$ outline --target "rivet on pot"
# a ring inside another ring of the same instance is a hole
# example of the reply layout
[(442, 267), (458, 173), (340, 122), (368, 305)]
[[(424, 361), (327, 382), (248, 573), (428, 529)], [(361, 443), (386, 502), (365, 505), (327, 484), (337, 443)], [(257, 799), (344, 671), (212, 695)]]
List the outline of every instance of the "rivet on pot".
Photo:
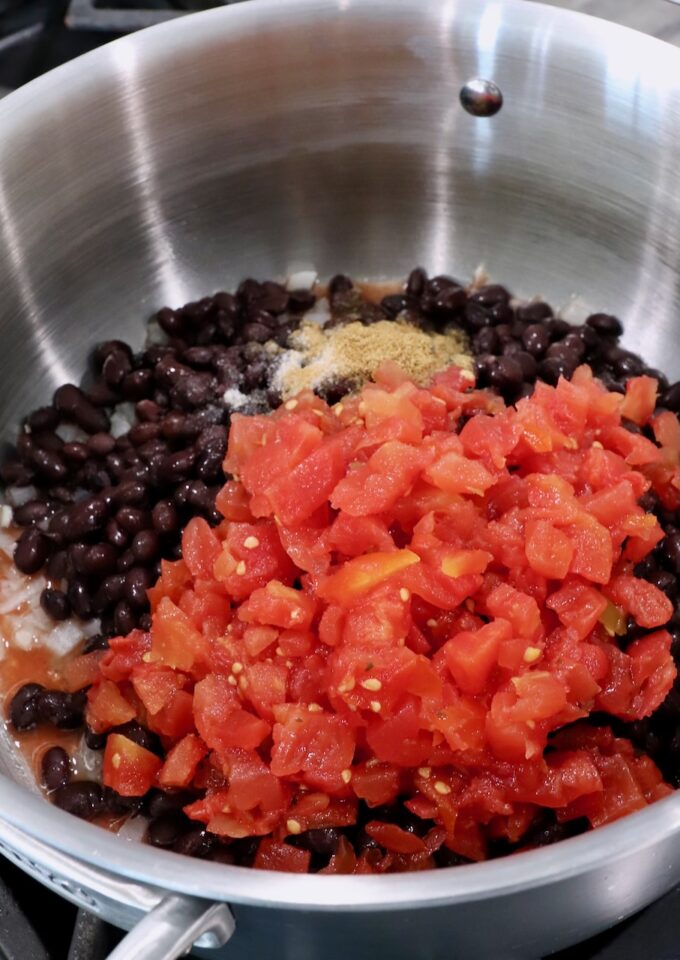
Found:
[(459, 95), (461, 104), (468, 114), (478, 117), (490, 117), (499, 112), (503, 104), (503, 96), (499, 87), (492, 81), (479, 78), (469, 80), (462, 88)]

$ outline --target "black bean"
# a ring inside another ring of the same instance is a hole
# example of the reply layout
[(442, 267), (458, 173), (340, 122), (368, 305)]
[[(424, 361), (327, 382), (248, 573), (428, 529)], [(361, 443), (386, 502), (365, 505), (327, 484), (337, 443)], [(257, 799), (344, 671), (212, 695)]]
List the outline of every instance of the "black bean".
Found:
[(545, 322), (551, 338), (553, 342), (564, 339), (572, 330), (571, 325), (565, 320), (561, 318), (554, 318)]
[(173, 849), (177, 852), (187, 856), (203, 858), (207, 857), (216, 844), (216, 837), (208, 832), (203, 826), (194, 826), (178, 839)]
[(196, 459), (196, 451), (192, 448), (188, 448), (167, 456), (162, 463), (159, 472), (161, 479), (167, 483), (178, 483), (186, 479), (190, 473)]
[(328, 293), (331, 305), (335, 299), (344, 294), (346, 294), (353, 290), (354, 286), (352, 281), (349, 277), (339, 274), (330, 279), (328, 286)]
[(68, 512), (68, 536), (69, 540), (75, 540), (100, 530), (106, 522), (108, 514), (108, 507), (101, 497), (90, 497), (75, 504)]
[(43, 722), (48, 723), (60, 729), (73, 729), (82, 726), (86, 699), (83, 693), (69, 693), (57, 690), (43, 690), (36, 695), (38, 712), (39, 717)]
[(110, 637), (104, 633), (97, 633), (86, 639), (83, 649), (84, 654), (96, 651), (105, 650), (109, 648), (109, 641)]
[(136, 559), (140, 564), (147, 565), (156, 559), (160, 551), (160, 544), (158, 536), (155, 530), (149, 529), (141, 531), (134, 536), (131, 545), (131, 549)]
[(553, 317), (553, 311), (549, 304), (542, 301), (536, 301), (518, 307), (516, 312), (519, 319), (530, 324), (535, 324), (540, 321)]
[(680, 533), (674, 532), (666, 536), (661, 545), (662, 554), (671, 571), (680, 576)]
[(537, 363), (535, 358), (529, 353), (524, 351), (520, 351), (514, 355), (514, 359), (519, 363), (522, 369), (523, 379), (526, 381), (532, 382), (536, 378), (537, 370)]
[(248, 342), (265, 343), (270, 339), (272, 334), (270, 328), (261, 323), (253, 322), (249, 322), (244, 325), (241, 332), (241, 335), (244, 342)]
[(28, 730), (34, 728), (41, 720), (38, 698), (45, 689), (42, 685), (35, 683), (27, 683), (20, 687), (14, 695), (10, 704), (9, 713), (10, 721), (16, 730)]
[(70, 758), (64, 749), (58, 746), (54, 746), (46, 751), (42, 758), (41, 763), (42, 782), (48, 791), (54, 791), (67, 785), (71, 776)]
[(573, 332), (581, 339), (589, 353), (596, 352), (601, 342), (595, 329), (585, 324), (581, 326), (574, 327)]
[(106, 525), (104, 532), (106, 538), (111, 545), (118, 549), (121, 549), (126, 546), (129, 540), (129, 536), (115, 520), (110, 520)]
[(316, 297), (310, 290), (304, 289), (290, 291), (289, 298), (289, 303), (288, 308), (291, 313), (304, 313), (311, 309), (316, 302)]
[(47, 517), (49, 510), (48, 503), (44, 500), (35, 499), (13, 509), (13, 519), (19, 526), (27, 526), (38, 523)]
[(76, 441), (63, 444), (62, 455), (65, 459), (75, 463), (85, 463), (90, 456), (91, 452), (86, 444)]
[(468, 302), (465, 306), (465, 316), (464, 323), (466, 327), (472, 331), (479, 330), (492, 325), (491, 312), (479, 304), (472, 302)]
[(123, 341), (119, 340), (110, 340), (100, 343), (95, 349), (93, 355), (94, 363), (101, 368), (109, 356), (114, 353), (123, 353), (130, 360), (132, 360), (132, 351), (129, 345)]
[(420, 298), (425, 292), (428, 280), (428, 276), (426, 272), (423, 268), (418, 267), (411, 271), (407, 280), (406, 291), (411, 297)]
[(31, 441), (35, 446), (52, 453), (62, 454), (65, 444), (63, 440), (55, 433), (51, 431), (36, 432), (31, 433)]
[(163, 848), (172, 848), (185, 832), (190, 821), (183, 815), (176, 813), (169, 813), (152, 820), (148, 827), (145, 839), (151, 845)]
[(152, 511), (152, 520), (154, 528), (161, 534), (168, 534), (173, 532), (177, 529), (179, 522), (177, 511), (171, 500), (162, 500), (155, 505)]
[(119, 555), (117, 562), (116, 569), (121, 573), (129, 570), (135, 563), (135, 557), (130, 548)]
[(93, 601), (95, 612), (99, 613), (108, 607), (113, 605), (123, 598), (125, 587), (125, 575), (121, 573), (113, 573), (102, 580)]
[(580, 362), (583, 359), (586, 353), (586, 346), (581, 337), (577, 333), (571, 332), (565, 336), (561, 342), (561, 344), (577, 357)]
[(129, 604), (126, 601), (122, 600), (117, 603), (114, 612), (114, 625), (116, 632), (121, 635), (125, 635), (135, 628), (135, 619), (134, 614)]
[(40, 599), (40, 604), (44, 611), (54, 620), (60, 621), (67, 619), (71, 612), (71, 605), (66, 595), (62, 590), (46, 588), (41, 592)]
[(479, 304), (484, 307), (493, 307), (499, 304), (507, 305), (510, 301), (511, 297), (507, 289), (501, 285), (495, 284), (489, 284), (479, 288), (470, 295), (470, 300)]
[(381, 300), (380, 307), (384, 314), (391, 319), (395, 318), (406, 309), (408, 305), (408, 301), (406, 296), (402, 294), (391, 294), (386, 296)]
[(117, 558), (117, 550), (111, 545), (105, 542), (101, 542), (88, 547), (81, 563), (81, 572), (87, 576), (94, 577), (99, 579), (110, 574), (115, 570)]
[(53, 430), (59, 425), (59, 415), (55, 408), (51, 406), (45, 406), (37, 409), (28, 416), (26, 422), (32, 432), (37, 432), (47, 430)]
[(107, 384), (112, 387), (119, 387), (126, 375), (132, 371), (132, 362), (128, 351), (113, 349), (107, 356), (102, 366), (102, 374)]
[(550, 336), (544, 324), (534, 323), (526, 327), (522, 335), (522, 341), (526, 351), (536, 358), (542, 357), (550, 345)]
[(74, 571), (78, 573), (84, 573), (82, 563), (88, 551), (88, 545), (83, 542), (78, 542), (70, 546), (68, 551), (71, 564)]
[(120, 398), (117, 392), (110, 387), (103, 379), (99, 379), (87, 390), (86, 398), (96, 407), (110, 406), (118, 402)]
[(105, 747), (107, 736), (103, 733), (98, 733), (86, 726), (84, 733), (84, 740), (89, 749), (94, 750), (101, 750)]
[(102, 799), (104, 808), (107, 812), (111, 813), (117, 816), (126, 814), (133, 816), (138, 814), (142, 811), (144, 804), (144, 797), (139, 797), (123, 796), (109, 787), (104, 787)]
[(498, 352), (500, 348), (500, 340), (496, 330), (489, 326), (478, 331), (475, 335), (472, 343), (475, 354), (486, 353), (494, 354)]
[(341, 835), (341, 831), (333, 827), (327, 827), (309, 830), (299, 835), (300, 844), (303, 848), (316, 853), (330, 856), (335, 853)]
[(141, 630), (146, 631), (150, 631), (152, 624), (152, 618), (150, 613), (146, 612), (139, 617), (138, 622), (138, 626)]
[(150, 520), (149, 512), (127, 505), (119, 509), (115, 516), (115, 521), (128, 533), (134, 535), (147, 526)]
[(56, 790), (53, 795), (53, 802), (62, 809), (82, 819), (93, 820), (102, 810), (102, 791), (100, 785), (92, 781), (80, 780), (70, 783)]
[(161, 428), (160, 423), (148, 421), (134, 425), (129, 431), (128, 436), (132, 444), (138, 448), (151, 441), (155, 440), (160, 436)]
[(614, 316), (603, 313), (597, 313), (589, 316), (586, 320), (586, 324), (602, 335), (619, 337), (623, 332), (623, 327), (619, 319)]
[(124, 595), (130, 607), (134, 609), (145, 609), (148, 607), (147, 590), (151, 584), (151, 578), (147, 569), (141, 566), (131, 568), (125, 575)]
[(518, 360), (511, 356), (503, 356), (498, 361), (495, 367), (495, 372), (493, 376), (492, 382), (502, 388), (519, 387), (523, 379), (523, 369), (521, 364)]
[(49, 481), (58, 483), (64, 480), (68, 477), (69, 472), (60, 455), (55, 452), (50, 451), (40, 448), (34, 448), (31, 460), (34, 467)]
[(574, 367), (569, 364), (565, 358), (562, 356), (549, 358), (542, 361), (539, 366), (539, 374), (541, 378), (551, 385), (556, 385), (561, 375), (568, 379), (574, 372)]
[(96, 456), (105, 456), (113, 451), (115, 444), (115, 440), (109, 433), (95, 433), (88, 438), (87, 445), (88, 449)]
[(163, 331), (170, 336), (174, 336), (181, 333), (184, 328), (185, 323), (184, 318), (181, 312), (165, 307), (158, 311), (156, 315), (156, 320)]
[(636, 355), (627, 351), (622, 351), (622, 354), (614, 364), (614, 373), (622, 377), (637, 376), (642, 372), (644, 365), (641, 359)]
[(91, 596), (85, 582), (79, 579), (71, 579), (68, 586), (67, 596), (75, 615), (84, 620), (90, 619), (93, 613)]
[(113, 732), (119, 733), (136, 743), (140, 746), (159, 756), (164, 755), (161, 742), (158, 736), (144, 727), (136, 721), (133, 720), (114, 728)]
[(60, 550), (51, 555), (47, 565), (47, 575), (48, 579), (57, 581), (62, 579), (72, 572), (72, 568), (67, 550)]
[(51, 549), (50, 541), (43, 532), (34, 527), (29, 527), (23, 530), (17, 541), (14, 553), (14, 563), (21, 572), (27, 574), (32, 574), (41, 569), (47, 560)]
[(661, 396), (660, 401), (661, 406), (675, 413), (680, 413), (680, 380), (670, 386)]
[(518, 354), (523, 352), (521, 341), (514, 339), (507, 342), (503, 343), (501, 351), (502, 356), (515, 356)]
[(677, 598), (678, 592), (678, 587), (676, 575), (668, 571), (660, 570), (654, 573), (650, 578), (650, 582), (667, 595), (673, 603)]
[(32, 481), (34, 477), (34, 470), (16, 458), (11, 458), (0, 465), (0, 476), (4, 483), (21, 487), (29, 485)]
[(262, 286), (262, 291), (260, 299), (260, 307), (270, 313), (276, 316), (282, 314), (288, 309), (289, 301), (289, 295), (285, 288), (276, 282), (270, 281), (265, 281)]
[[(460, 313), (466, 306), (467, 298), (465, 290), (462, 286), (453, 283), (443, 287), (439, 292), (434, 295), (434, 299), (432, 311), (439, 317), (446, 318), (454, 316)], [(434, 282), (430, 281), (430, 288)]]
[(145, 501), (148, 493), (146, 484), (138, 480), (127, 480), (118, 486), (115, 492), (114, 497), (117, 503), (124, 504), (139, 504)]

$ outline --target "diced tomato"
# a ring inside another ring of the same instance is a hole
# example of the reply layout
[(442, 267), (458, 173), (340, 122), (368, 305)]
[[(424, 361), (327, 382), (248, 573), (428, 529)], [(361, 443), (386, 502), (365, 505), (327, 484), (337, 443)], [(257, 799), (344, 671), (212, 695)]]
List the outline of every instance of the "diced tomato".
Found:
[(265, 624), (285, 629), (296, 629), (305, 630), (310, 627), (315, 611), (315, 603), (313, 598), (304, 592), (286, 586), (277, 580), (270, 580), (266, 587), (254, 590), (239, 610), (239, 618), (245, 622)]
[(184, 686), (187, 678), (182, 674), (170, 668), (152, 663), (144, 663), (134, 668), (132, 675), (132, 684), (136, 694), (148, 712), (152, 714), (157, 713), (171, 701), (176, 691)]
[(272, 734), (274, 743), (271, 756), (271, 769), (276, 776), (283, 777), (299, 773), (308, 784), (323, 789), (339, 788), (343, 782), (341, 773), (351, 766), (356, 742), (349, 725), (339, 717), (322, 712), (311, 712), (295, 707), (278, 708), (275, 713), (280, 719), (274, 726)]
[(650, 628), (663, 626), (671, 618), (673, 611), (672, 603), (668, 598), (658, 587), (646, 581), (627, 574), (622, 574), (615, 577), (608, 586), (606, 591), (611, 600), (622, 607), (629, 614), (633, 617), (640, 626)]
[(112, 733), (108, 736), (104, 753), (103, 780), (105, 785), (125, 797), (143, 797), (155, 783), (156, 777), (162, 766), (162, 762), (157, 756), (121, 734)]
[(61, 671), (61, 675), (65, 689), (72, 692), (80, 690), (91, 685), (99, 679), (101, 671), (101, 661), (104, 655), (104, 651), (98, 650), (78, 656), (66, 663)]
[(568, 574), (574, 553), (574, 548), (571, 541), (567, 535), (547, 521), (535, 520), (528, 523), (525, 530), (526, 542), (525, 547), (527, 559), (532, 569), (537, 573), (549, 579), (562, 579)]
[(264, 838), (260, 842), (253, 866), (257, 869), (263, 870), (282, 871), (294, 873), (308, 873), (311, 856), (311, 852), (268, 838)]
[(626, 393), (620, 409), (621, 416), (641, 426), (645, 425), (649, 420), (654, 412), (658, 393), (658, 380), (648, 376), (638, 376), (627, 381), (626, 388)]
[(476, 631), (463, 631), (447, 641), (441, 651), (451, 675), (458, 686), (464, 693), (479, 694), (483, 692), (492, 670), (498, 661), (498, 655), (501, 643), (512, 636), (511, 624), (505, 620), (499, 619), (486, 624)]
[(360, 596), (411, 565), (420, 563), (420, 558), (413, 551), (405, 549), (386, 553), (370, 553), (346, 562), (338, 572), (334, 573), (322, 582), (318, 590), (318, 595), (326, 601), (344, 606), (352, 603)]
[(212, 577), (213, 566), (221, 550), (221, 543), (217, 536), (203, 518), (193, 517), (185, 528), (182, 535), (182, 556), (193, 578), (206, 580)]
[(364, 828), (367, 834), (379, 844), (387, 849), (397, 853), (412, 854), (424, 852), (426, 848), (422, 839), (415, 834), (408, 832), (393, 824), (376, 821), (370, 821)]
[[(196, 516), (182, 531), (182, 560), (161, 563), (161, 576), (149, 592), (151, 629), (110, 639), (108, 650), (66, 658), (60, 686), (87, 692), (86, 722), (96, 733), (108, 732), (103, 782), (125, 796), (143, 796), (151, 787), (189, 793), (185, 815), (228, 843), (249, 838), (257, 869), (370, 874), (428, 869), (442, 847), (468, 860), (484, 859), (502, 843), (527, 846), (546, 809), (560, 822), (583, 818), (597, 826), (654, 802), (672, 791), (653, 761), (604, 723), (607, 714), (629, 724), (654, 714), (677, 683), (669, 633), (663, 630), (627, 639), (630, 617), (646, 631), (667, 624), (674, 608), (665, 593), (633, 572), (665, 535), (658, 519), (642, 507), (649, 490), (669, 512), (680, 507), (680, 426), (674, 413), (655, 413), (657, 382), (646, 376), (629, 380), (625, 397), (605, 389), (586, 366), (510, 406), (491, 391), (476, 390), (472, 375), (455, 368), (437, 374), (429, 387), (415, 384), (391, 361), (376, 370), (374, 382), (332, 407), (306, 389), (270, 415), (233, 416), (225, 468), (232, 475), (215, 499), (225, 521), (213, 528)], [(373, 842), (357, 853), (343, 834), (325, 865), (292, 838), (308, 831), (340, 831), (356, 825)], [(127, 738), (130, 721), (158, 736), (164, 760)], [(423, 821), (422, 830), (405, 829), (398, 812), (402, 807)]]
[(400, 779), (399, 770), (390, 764), (374, 762), (370, 764), (360, 764), (355, 766), (352, 771), (352, 789), (358, 798), (364, 801), (370, 807), (376, 807), (395, 802), (400, 789)]
[(417, 447), (397, 441), (389, 441), (383, 445), (372, 455), (367, 463), (350, 469), (346, 477), (338, 483), (331, 497), (331, 505), (355, 517), (379, 513), (390, 508), (398, 498), (406, 493), (422, 470), (431, 461), (433, 454), (431, 450)]
[(486, 597), (486, 608), (491, 616), (507, 620), (510, 624), (515, 634), (528, 640), (534, 639), (541, 624), (539, 607), (534, 598), (506, 584), (500, 584)]
[(191, 784), (198, 765), (208, 753), (208, 749), (201, 739), (193, 734), (188, 734), (170, 749), (158, 774), (158, 783), (163, 789), (178, 788), (186, 788)]
[(88, 701), (86, 714), (88, 726), (96, 732), (102, 732), (130, 721), (136, 717), (136, 709), (124, 695), (116, 684), (109, 680), (105, 679), (91, 687), (88, 693)]
[(197, 730), (207, 745), (214, 750), (223, 751), (233, 747), (242, 747), (250, 750), (258, 747), (270, 732), (270, 727), (266, 722), (241, 707), (234, 691), (225, 678), (210, 674), (195, 686), (193, 709)]

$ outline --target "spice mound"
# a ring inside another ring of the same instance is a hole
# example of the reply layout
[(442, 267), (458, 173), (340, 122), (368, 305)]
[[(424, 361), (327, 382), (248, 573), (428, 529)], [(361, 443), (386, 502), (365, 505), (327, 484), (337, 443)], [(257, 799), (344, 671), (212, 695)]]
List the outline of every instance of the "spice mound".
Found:
[(467, 342), (464, 333), (454, 329), (447, 333), (428, 332), (406, 322), (382, 320), (367, 326), (356, 320), (347, 324), (322, 328), (314, 322), (304, 322), (291, 338), (291, 349), (284, 352), (274, 373), (273, 384), (285, 400), (305, 389), (317, 390), (325, 385), (339, 382), (357, 388), (370, 379), (371, 374), (385, 361), (392, 360), (417, 384), (426, 384), (436, 372), (452, 364), (471, 370), (473, 363), (466, 351)]

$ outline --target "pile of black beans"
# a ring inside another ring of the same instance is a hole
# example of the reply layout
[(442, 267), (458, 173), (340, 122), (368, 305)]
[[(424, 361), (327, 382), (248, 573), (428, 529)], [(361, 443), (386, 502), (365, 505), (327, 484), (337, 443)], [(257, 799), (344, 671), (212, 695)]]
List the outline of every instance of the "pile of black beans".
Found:
[[(283, 344), (316, 299), (309, 291), (288, 292), (279, 284), (246, 280), (234, 295), (223, 292), (175, 310), (163, 308), (155, 318), (169, 340), (135, 354), (129, 345), (117, 339), (100, 344), (93, 353), (93, 378), (88, 388), (67, 384), (56, 390), (51, 405), (34, 410), (21, 426), (13, 455), (3, 463), (0, 473), (7, 486), (35, 486), (37, 495), (14, 511), (14, 522), (23, 528), (14, 553), (15, 566), (28, 575), (43, 570), (50, 583), (40, 596), (43, 609), (54, 619), (101, 617), (103, 637), (149, 626), (147, 591), (159, 574), (159, 560), (179, 557), (181, 530), (190, 517), (199, 514), (215, 525), (221, 519), (214, 506), (216, 494), (225, 480), (222, 465), (227, 443), (229, 411), (222, 400), (224, 391), (234, 386), (247, 393), (260, 392), (268, 410), (280, 399), (266, 394), (272, 358), (262, 344), (273, 339)], [(110, 431), (115, 405), (125, 402), (134, 404), (135, 418), (127, 432), (114, 437)], [(64, 442), (56, 432), (61, 424), (73, 424), (87, 435), (82, 441)]]
[[(157, 577), (160, 559), (181, 556), (181, 529), (196, 513), (216, 524), (215, 495), (226, 479), (222, 470), (230, 416), (221, 396), (231, 386), (255, 397), (258, 412), (276, 407), (281, 399), (271, 388), (272, 354), (266, 345), (272, 341), (284, 347), (316, 297), (308, 290), (289, 292), (277, 283), (247, 279), (233, 295), (223, 292), (177, 309), (163, 308), (155, 318), (169, 340), (138, 353), (117, 339), (98, 346), (93, 357), (95, 378), (88, 388), (68, 384), (55, 392), (52, 405), (35, 410), (22, 425), (14, 454), (0, 470), (6, 485), (35, 485), (39, 494), (13, 514), (24, 529), (16, 545), (15, 564), (26, 574), (44, 570), (53, 584), (44, 591), (40, 602), (52, 618), (101, 616), (103, 632), (87, 642), (85, 650), (105, 647), (110, 636), (150, 626), (146, 590)], [(543, 300), (517, 305), (505, 287), (493, 283), (470, 291), (447, 275), (430, 278), (420, 267), (410, 273), (403, 293), (391, 294), (376, 305), (367, 301), (349, 277), (337, 275), (329, 282), (330, 324), (398, 319), (430, 331), (462, 330), (468, 335), (480, 385), (497, 390), (509, 404), (531, 394), (537, 380), (555, 384), (560, 376), (570, 378), (579, 364), (588, 363), (609, 389), (623, 393), (627, 379), (645, 372), (659, 379), (659, 408), (680, 412), (680, 387), (618, 344), (623, 328), (617, 317), (598, 312), (576, 326), (559, 317)], [(257, 837), (225, 843), (185, 816), (181, 808), (196, 798), (190, 791), (151, 791), (143, 798), (123, 798), (93, 781), (72, 778), (72, 764), (64, 749), (54, 746), (42, 758), (42, 781), (56, 804), (81, 818), (142, 813), (149, 818), (148, 843), (198, 857), (250, 866), (257, 852)], [(660, 709), (649, 719), (629, 725), (613, 721), (616, 732), (631, 739), (658, 763), (668, 781), (680, 787), (680, 680)], [(369, 819), (382, 819), (423, 835), (433, 824), (414, 817), (399, 803), (384, 809), (369, 809), (362, 802), (356, 827), (310, 830), (288, 841), (312, 852), (312, 870), (324, 867), (344, 834), (359, 853), (378, 846), (362, 829)], [(19, 689), (10, 703), (9, 719), (18, 731), (46, 724), (67, 730), (84, 724), (85, 691), (69, 694), (28, 683)], [(669, 514), (648, 494), (644, 505), (657, 514), (667, 536), (636, 571), (668, 594), (676, 609), (671, 625), (674, 658), (680, 667), (680, 514)], [(497, 842), (490, 854), (503, 855), (515, 849), (552, 843), (588, 828), (585, 820), (561, 825), (546, 811), (516, 847)], [(114, 438), (110, 431), (112, 409), (123, 400), (135, 403), (135, 421), (127, 433)], [(162, 757), (160, 739), (135, 721), (115, 729)], [(60, 423), (74, 423), (89, 435), (86, 442), (63, 443), (55, 432)], [(319, 391), (330, 402), (338, 402), (354, 385), (336, 381)], [(433, 857), (439, 867), (466, 861), (444, 848)], [(107, 737), (85, 728), (85, 740), (92, 749), (103, 749)], [(633, 625), (622, 645), (643, 633)], [(612, 718), (594, 717), (592, 721), (612, 723)]]

